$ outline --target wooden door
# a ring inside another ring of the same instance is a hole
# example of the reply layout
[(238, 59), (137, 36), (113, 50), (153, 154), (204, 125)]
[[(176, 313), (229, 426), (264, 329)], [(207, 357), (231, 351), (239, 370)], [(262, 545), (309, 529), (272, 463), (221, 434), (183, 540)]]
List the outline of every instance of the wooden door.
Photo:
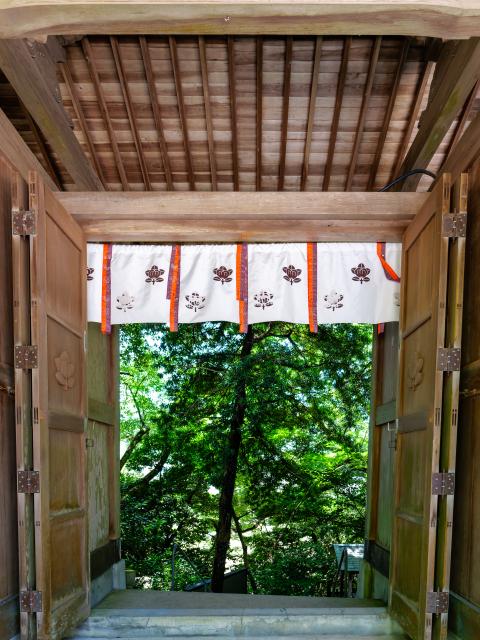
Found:
[[(88, 615), (88, 590), (86, 476), (86, 391), (85, 368), (86, 295), (86, 243), (81, 229), (57, 201), (36, 174), (32, 174), (29, 184), (29, 208), (36, 216), (36, 232), (29, 236), (30, 256), (31, 344), (38, 348), (37, 362), (31, 370), (33, 430), (33, 468), (40, 473), (40, 491), (34, 494), (35, 534), (35, 590), (41, 592), (42, 605), (36, 617), (38, 638), (61, 638), (66, 630)], [(16, 295), (20, 296), (24, 293), (17, 290)]]
[(452, 211), (464, 211), (464, 199), (459, 197), (466, 189), (456, 190), (452, 206), (449, 176), (444, 175), (419, 213), (406, 231), (403, 244), (399, 374), (397, 399), (398, 429), (395, 465), (394, 516), (390, 576), (390, 610), (411, 637), (417, 640), (447, 637), (448, 598), (454, 474), (454, 470), (460, 360), (458, 351), (443, 350), (450, 347), (459, 348), (462, 307), (464, 238), (450, 238), (448, 229)]

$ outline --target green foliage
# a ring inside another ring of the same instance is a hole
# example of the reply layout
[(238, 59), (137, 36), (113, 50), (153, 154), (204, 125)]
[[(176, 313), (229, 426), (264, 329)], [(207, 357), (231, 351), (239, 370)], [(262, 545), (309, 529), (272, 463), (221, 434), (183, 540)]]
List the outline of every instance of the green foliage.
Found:
[[(123, 548), (128, 564), (154, 588), (170, 588), (170, 560), (174, 540), (183, 552), (176, 561), (176, 589), (210, 575), (218, 510), (218, 494), (223, 474), (228, 430), (231, 418), (236, 382), (243, 375), (247, 382), (247, 401), (234, 504), (259, 592), (298, 595), (325, 595), (335, 570), (331, 546), (332, 542), (361, 542), (364, 533), (368, 409), (370, 392), (371, 327), (358, 325), (321, 325), (317, 335), (310, 334), (306, 326), (281, 324), (255, 325), (255, 342), (251, 355), (241, 361), (239, 355), (244, 337), (238, 334), (238, 326), (225, 323), (209, 323), (183, 326), (173, 335), (163, 326), (123, 326), (121, 334), (121, 382), (122, 439), (127, 449), (122, 462), (122, 526)], [(235, 527), (229, 558), (231, 568), (243, 566), (244, 559)]]

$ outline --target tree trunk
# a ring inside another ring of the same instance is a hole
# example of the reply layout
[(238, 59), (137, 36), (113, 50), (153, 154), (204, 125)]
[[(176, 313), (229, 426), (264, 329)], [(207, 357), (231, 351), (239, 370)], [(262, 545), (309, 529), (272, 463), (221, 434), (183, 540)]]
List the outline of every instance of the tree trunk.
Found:
[(232, 509), (232, 514), (237, 534), (242, 547), (242, 552), (244, 564), (244, 567), (247, 571), (247, 575), (250, 582), (253, 593), (257, 593), (258, 588), (254, 577), (250, 569), (248, 554), (248, 548), (242, 530), (240, 521), (234, 509)]
[[(212, 574), (211, 591), (216, 592), (223, 592), (223, 587), (226, 559), (230, 543), (233, 512), (233, 502), (242, 432), (246, 408), (246, 372), (242, 371), (236, 390), (230, 427), (224, 473), (219, 502), (219, 517), (215, 545), (215, 553)], [(246, 359), (251, 353), (254, 341), (253, 327), (250, 325), (245, 336), (240, 356), (241, 360)]]

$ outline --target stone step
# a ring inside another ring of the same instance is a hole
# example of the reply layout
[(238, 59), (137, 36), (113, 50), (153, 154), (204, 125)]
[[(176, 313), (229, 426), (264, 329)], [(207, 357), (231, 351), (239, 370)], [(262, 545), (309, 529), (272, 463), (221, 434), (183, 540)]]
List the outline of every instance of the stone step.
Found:
[(190, 615), (185, 612), (181, 615), (124, 615), (93, 615), (73, 632), (70, 638), (100, 638), (104, 639), (119, 638), (126, 640), (133, 638), (147, 638), (151, 640), (158, 638), (200, 638), (204, 640), (210, 638), (268, 638), (317, 637), (322, 639), (329, 638), (369, 638), (402, 637), (401, 630), (395, 622), (383, 611), (366, 614), (360, 611), (343, 610), (324, 612), (306, 613), (300, 610), (294, 611), (290, 610), (284, 613), (268, 614), (262, 612), (245, 614), (245, 610), (236, 614), (216, 615), (205, 613), (201, 615)]
[[(282, 636), (287, 640), (318, 640), (319, 636), (323, 640), (339, 640), (341, 636), (345, 640), (353, 639), (354, 640), (408, 640), (408, 636), (401, 634), (375, 635), (337, 635), (296, 635)], [(212, 635), (208, 636), (201, 636), (201, 640), (232, 640), (232, 638), (244, 638), (250, 640), (265, 640), (266, 636), (253, 636)], [(151, 636), (149, 640), (192, 640), (192, 635), (158, 635), (156, 636)], [(69, 636), (70, 640), (81, 640), (88, 637), (92, 640), (111, 640), (111, 636), (98, 636), (73, 635)], [(137, 640), (139, 635), (133, 635), (128, 637), (122, 637), (122, 640)]]

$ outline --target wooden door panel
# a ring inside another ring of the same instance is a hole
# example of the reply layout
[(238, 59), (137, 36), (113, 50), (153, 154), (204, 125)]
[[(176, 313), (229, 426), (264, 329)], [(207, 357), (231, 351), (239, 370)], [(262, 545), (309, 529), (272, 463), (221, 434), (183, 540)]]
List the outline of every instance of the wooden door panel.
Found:
[(30, 207), (37, 215), (37, 232), (31, 239), (32, 344), (38, 344), (38, 367), (32, 371), (32, 398), (34, 410), (38, 416), (38, 425), (34, 432), (34, 461), (41, 478), (41, 493), (36, 495), (35, 516), (40, 525), (36, 531), (37, 590), (42, 591), (43, 611), (37, 615), (38, 638), (57, 639), (88, 614), (89, 575), (87, 557), (87, 516), (85, 436), (86, 422), (85, 338), (86, 324), (85, 300), (86, 245), (81, 231), (68, 214), (56, 201), (35, 174), (30, 180)]
[(378, 514), (377, 519), (376, 535), (375, 539), (378, 544), (385, 549), (390, 549), (392, 527), (391, 526), (391, 520), (393, 493), (393, 458), (392, 433), (386, 428), (382, 428), (380, 432), (380, 447), (378, 459), (378, 466), (379, 476), (378, 491), (377, 510)]
[[(432, 604), (448, 599), (451, 531), (453, 515), (453, 495), (436, 495), (433, 489), (433, 473), (454, 473), (459, 371), (444, 373), (439, 365), (438, 349), (460, 347), (459, 319), (462, 313), (464, 238), (449, 238), (444, 229), (445, 216), (463, 211), (464, 202), (459, 194), (464, 191), (466, 176), (461, 176), (462, 189), (455, 188), (453, 200), (448, 176), (444, 175), (417, 216), (406, 230), (403, 244), (400, 337), (400, 355), (397, 404), (398, 418), (398, 432), (395, 462), (394, 518), (390, 574), (390, 610), (414, 640), (446, 639), (448, 609), (438, 608)], [(448, 322), (446, 311), (449, 307)]]

